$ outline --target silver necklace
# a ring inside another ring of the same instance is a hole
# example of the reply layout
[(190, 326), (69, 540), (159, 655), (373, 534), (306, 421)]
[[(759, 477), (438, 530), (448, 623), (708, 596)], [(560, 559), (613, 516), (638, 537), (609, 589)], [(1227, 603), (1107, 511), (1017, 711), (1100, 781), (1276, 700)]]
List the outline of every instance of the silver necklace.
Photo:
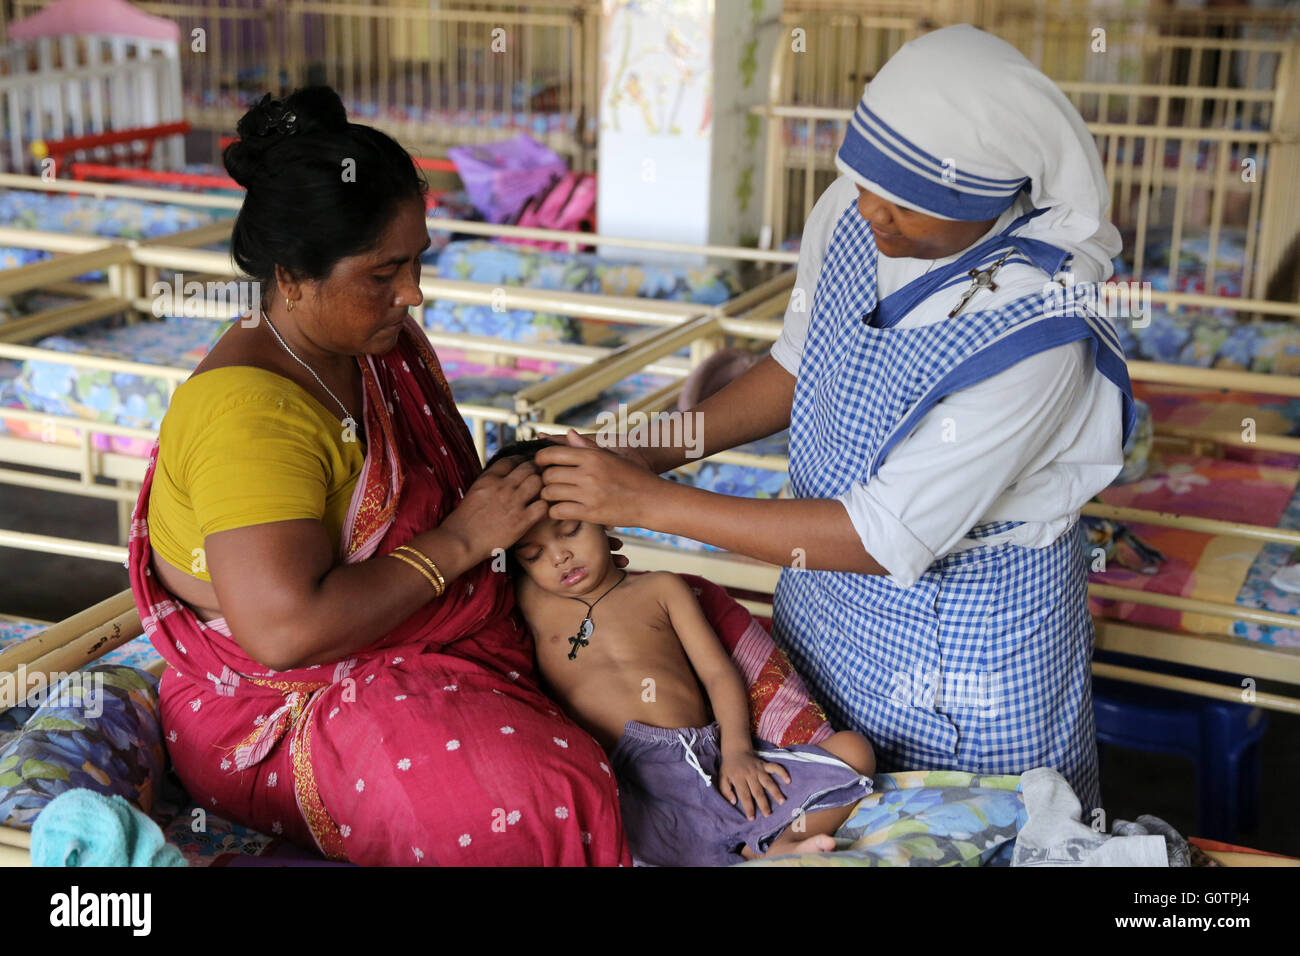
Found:
[(289, 355), (311, 374), (325, 392), (338, 404), (344, 415), (342, 425), (356, 425), (347, 408), (329, 388), (311, 366), (299, 357), (288, 345), (270, 321), (264, 310), (261, 310), (261, 316), (279, 342)]

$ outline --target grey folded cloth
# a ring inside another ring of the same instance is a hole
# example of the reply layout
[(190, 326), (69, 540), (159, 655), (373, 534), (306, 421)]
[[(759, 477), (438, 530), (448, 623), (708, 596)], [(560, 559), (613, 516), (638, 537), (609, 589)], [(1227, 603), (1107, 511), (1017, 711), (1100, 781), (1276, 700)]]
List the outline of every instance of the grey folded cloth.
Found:
[(1160, 867), (1189, 865), (1189, 851), (1186, 840), (1164, 821), (1149, 815), (1140, 816), (1137, 822), (1116, 820), (1111, 834), (1100, 832), (1082, 823), (1080, 802), (1061, 774), (1049, 768), (1037, 768), (1022, 774), (1020, 788), (1029, 819), (1019, 832), (1013, 853), (1012, 866), (1131, 866)]
[(1168, 866), (1173, 867), (1190, 867), (1190, 850), (1188, 842), (1178, 831), (1165, 821), (1153, 815), (1145, 814), (1139, 816), (1136, 822), (1117, 819), (1112, 827), (1112, 834), (1118, 836), (1138, 836), (1159, 835), (1164, 837), (1168, 856)]

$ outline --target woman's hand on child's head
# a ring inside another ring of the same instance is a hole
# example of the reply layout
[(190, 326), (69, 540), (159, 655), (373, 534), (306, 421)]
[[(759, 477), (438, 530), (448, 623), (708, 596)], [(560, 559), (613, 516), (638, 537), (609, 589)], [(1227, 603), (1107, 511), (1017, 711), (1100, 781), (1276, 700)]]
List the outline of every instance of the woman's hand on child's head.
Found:
[(550, 504), (549, 516), (558, 520), (576, 519), (611, 526), (644, 526), (642, 509), (653, 496), (656, 483), (663, 480), (641, 466), (609, 450), (599, 448), (594, 441), (571, 430), (567, 435), (568, 445), (542, 449), (536, 456), (536, 463), (542, 470), (543, 487), (540, 496)]
[(459, 535), (475, 563), (490, 557), (496, 548), (508, 549), (547, 514), (547, 503), (537, 497), (543, 485), (538, 469), (533, 462), (514, 456), (497, 461), (474, 481), (442, 526)]
[(761, 760), (752, 751), (731, 753), (723, 752), (720, 765), (718, 785), (721, 795), (734, 805), (739, 805), (749, 820), (755, 819), (755, 806), (766, 816), (770, 816), (772, 801), (779, 805), (785, 803), (785, 797), (775, 778), (779, 776), (784, 783), (788, 784), (792, 781), (785, 768), (779, 764)]

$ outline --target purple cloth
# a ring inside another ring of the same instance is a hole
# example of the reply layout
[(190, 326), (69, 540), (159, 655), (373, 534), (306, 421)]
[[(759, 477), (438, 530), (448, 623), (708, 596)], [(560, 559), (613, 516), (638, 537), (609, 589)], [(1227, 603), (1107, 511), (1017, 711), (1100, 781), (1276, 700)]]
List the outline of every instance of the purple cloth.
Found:
[(618, 783), (623, 821), (635, 863), (658, 866), (718, 866), (744, 862), (738, 850), (745, 845), (760, 854), (792, 823), (796, 815), (854, 804), (872, 791), (870, 780), (817, 746), (794, 745), (784, 749), (755, 738), (754, 750), (763, 760), (783, 765), (791, 777), (790, 785), (776, 780), (787, 801), (765, 816), (756, 808), (754, 821), (747, 820), (742, 807), (730, 804), (716, 788), (721, 757), (718, 723), (700, 728), (662, 729), (629, 720), (610, 760)]

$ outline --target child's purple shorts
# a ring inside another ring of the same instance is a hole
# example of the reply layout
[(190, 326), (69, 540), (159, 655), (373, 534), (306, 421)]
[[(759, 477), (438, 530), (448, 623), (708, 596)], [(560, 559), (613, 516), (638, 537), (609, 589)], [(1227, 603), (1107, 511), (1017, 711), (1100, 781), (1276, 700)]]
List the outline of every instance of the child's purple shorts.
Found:
[(780, 748), (755, 738), (754, 751), (761, 759), (785, 766), (792, 783), (775, 780), (787, 802), (777, 805), (774, 800), (770, 817), (755, 808), (755, 820), (748, 820), (741, 806), (729, 804), (716, 787), (721, 759), (718, 723), (701, 728), (661, 729), (630, 720), (610, 759), (618, 782), (623, 821), (635, 862), (655, 866), (717, 866), (744, 862), (739, 849), (744, 844), (761, 854), (794, 820), (799, 812), (808, 813), (853, 804), (871, 792), (871, 780), (817, 746), (801, 745)]

